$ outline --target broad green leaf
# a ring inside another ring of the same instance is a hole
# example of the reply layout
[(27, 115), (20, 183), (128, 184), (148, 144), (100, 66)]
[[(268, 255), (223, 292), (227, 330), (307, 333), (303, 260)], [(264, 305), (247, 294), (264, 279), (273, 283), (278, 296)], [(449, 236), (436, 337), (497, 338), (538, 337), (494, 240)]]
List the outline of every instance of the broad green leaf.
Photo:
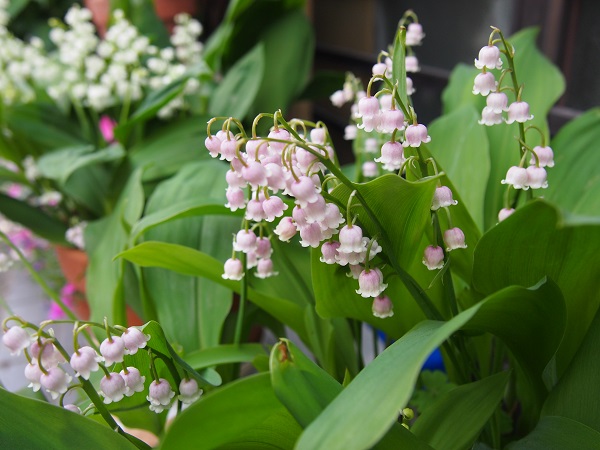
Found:
[(239, 345), (229, 344), (225, 344), (214, 347), (198, 350), (184, 355), (183, 358), (189, 365), (197, 369), (224, 364), (244, 362), (252, 362), (258, 355), (266, 355), (265, 347), (261, 344), (244, 343)]
[[(141, 244), (123, 252), (119, 256), (143, 267), (163, 267), (187, 275), (205, 277), (222, 285), (235, 292), (240, 292), (240, 282), (222, 279), (222, 262), (216, 260), (208, 255), (193, 249), (179, 245), (156, 242), (145, 242)], [(306, 336), (301, 307), (290, 301), (266, 295), (252, 289), (248, 289), (248, 299), (279, 320), (287, 324), (303, 338)]]
[(10, 182), (17, 183), (25, 185), (29, 184), (28, 181), (23, 174), (19, 172), (15, 172), (4, 167), (0, 167), (0, 180)]
[(148, 347), (154, 350), (172, 358), (193, 377), (199, 382), (216, 386), (221, 385), (221, 379), (218, 373), (211, 369), (205, 369), (197, 372), (175, 352), (167, 340), (161, 327), (156, 321), (149, 321), (142, 329), (144, 333), (150, 335), (151, 337), (147, 344)]
[(555, 167), (547, 169), (549, 186), (543, 194), (546, 199), (555, 203), (563, 209), (576, 214), (600, 216), (600, 177), (596, 169), (600, 161), (599, 157), (600, 127), (600, 108), (595, 108), (572, 120), (560, 130), (550, 144), (554, 152), (555, 158)]
[(589, 450), (596, 450), (599, 448), (600, 436), (599, 432), (579, 422), (565, 417), (555, 416), (549, 416), (541, 418), (535, 430), (522, 439), (513, 443), (506, 447), (507, 450), (562, 450), (566, 449)]
[(600, 406), (596, 400), (600, 395), (600, 388), (597, 381), (600, 370), (600, 362), (597, 357), (597, 353), (600, 342), (600, 312), (597, 312), (585, 338), (568, 368), (549, 395), (541, 415), (548, 416), (558, 415), (575, 420), (600, 432)]
[[(270, 365), (271, 380), (274, 392), (302, 427), (306, 428), (343, 389), (339, 383), (305, 355), (290, 341), (286, 339), (281, 339), (271, 350)], [(375, 448), (388, 449), (403, 447), (414, 449), (425, 449), (429, 447), (397, 423)]]
[(188, 217), (211, 215), (224, 215), (243, 216), (242, 212), (237, 211), (233, 212), (215, 199), (209, 199), (200, 197), (184, 200), (167, 208), (155, 212), (144, 216), (133, 226), (131, 234), (132, 238), (132, 242), (135, 242), (149, 230), (160, 225)]
[(144, 181), (150, 181), (170, 176), (174, 174), (185, 165), (199, 160), (208, 158), (208, 152), (204, 147), (203, 143), (206, 136), (206, 129), (204, 125), (208, 119), (195, 117), (190, 119), (179, 120), (151, 134), (145, 139), (130, 149), (131, 161), (135, 167), (144, 167)]
[(13, 221), (21, 224), (32, 231), (37, 235), (52, 242), (66, 244), (65, 235), (68, 227), (56, 219), (46, 214), (38, 208), (32, 207), (26, 203), (10, 197), (4, 194), (0, 193), (0, 212), (9, 219)]
[(38, 161), (38, 167), (42, 175), (47, 178), (53, 179), (61, 184), (65, 183), (72, 173), (81, 168), (91, 165), (115, 161), (123, 158), (125, 154), (124, 148), (117, 143), (103, 149), (96, 150), (94, 146), (90, 145), (86, 145), (56, 150), (42, 156)]
[(123, 436), (95, 421), (51, 404), (18, 396), (0, 388), (0, 440), (3, 448), (24, 449), (37, 449), (58, 450), (68, 448), (85, 448), (91, 450), (104, 450), (108, 448), (118, 450), (130, 450), (138, 448)]
[(224, 20), (228, 22), (232, 22), (241, 14), (251, 6), (253, 2), (252, 0), (232, 0), (229, 4), (226, 12)]
[(414, 434), (424, 440), (437, 450), (466, 448), (470, 448), (486, 423), (496, 409), (502, 398), (509, 378), (509, 372), (503, 372), (472, 383), (456, 387), (442, 396), (439, 400), (424, 410), (415, 423), (411, 430)]
[[(220, 261), (224, 261), (231, 256), (231, 237), (238, 227), (241, 220), (223, 206), (226, 186), (225, 175), (228, 166), (219, 161), (205, 160), (187, 165), (173, 177), (161, 183), (154, 191), (148, 202), (146, 216), (132, 229), (131, 242), (139, 235), (137, 225), (148, 230), (143, 238), (186, 246), (203, 252)], [(158, 318), (169, 338), (188, 351), (216, 346), (221, 342), (222, 328), (231, 308), (232, 294), (230, 290), (205, 278), (189, 277), (169, 270), (157, 268), (144, 268), (143, 271), (150, 298), (158, 314)], [(200, 216), (200, 212), (209, 212), (202, 204), (213, 204), (207, 207), (225, 215)], [(194, 199), (195, 205), (189, 208)]]
[[(473, 105), (476, 111), (481, 111), (486, 104), (484, 98), (479, 95), (474, 95), (472, 91), (474, 79), (476, 75), (479, 71), (472, 66), (459, 63), (453, 70), (450, 76), (448, 85), (444, 90), (442, 94), (443, 110), (443, 114), (446, 115), (467, 105)], [(484, 126), (480, 127), (485, 130)]]
[(227, 73), (222, 81), (212, 94), (209, 109), (210, 114), (214, 116), (230, 116), (242, 119), (246, 116), (258, 92), (265, 68), (264, 44), (258, 44), (243, 58), (238, 61)]
[[(297, 446), (298, 449), (326, 448), (330, 449), (357, 448), (367, 448), (375, 444), (395, 421), (399, 410), (407, 404), (421, 368), (429, 354), (457, 330), (463, 327), (480, 331), (495, 330), (498, 326), (493, 311), (504, 310), (507, 319), (511, 321), (509, 325), (513, 326), (530, 313), (533, 305), (541, 309), (548, 296), (548, 290), (553, 291), (554, 287), (549, 284), (542, 284), (538, 288), (526, 289), (518, 287), (510, 287), (496, 293), (446, 322), (432, 321), (427, 320), (420, 323), (389, 347), (364, 369), (355, 378), (326, 408), (320, 416), (303, 433)], [(531, 333), (531, 339), (536, 337), (535, 329)]]
[(130, 177), (113, 212), (109, 215), (98, 221), (89, 224), (86, 230), (86, 241), (91, 243), (87, 249), (89, 257), (89, 264), (87, 272), (87, 293), (93, 320), (101, 322), (105, 316), (112, 323), (125, 323), (125, 299), (124, 294), (120, 288), (124, 271), (123, 261), (114, 261), (114, 257), (126, 247), (128, 240), (128, 228), (137, 221), (142, 213), (144, 205), (144, 192), (141, 184), (142, 170), (136, 170)]
[(207, 394), (180, 414), (172, 423), (160, 446), (161, 450), (178, 450), (186, 448), (203, 449), (228, 448), (262, 448), (292, 448), (301, 428), (276, 397), (271, 387), (269, 374), (265, 373), (241, 379)]
[[(479, 113), (471, 106), (463, 106), (449, 114), (442, 116), (430, 124), (429, 133), (432, 138), (431, 143), (427, 146), (448, 177), (452, 182), (464, 203), (480, 230), (483, 230), (483, 220), (485, 192), (490, 169), (489, 151), (487, 137), (484, 128), (477, 123)], [(454, 208), (450, 207), (450, 213), (454, 212)]]
[(252, 115), (267, 111), (274, 111), (278, 109), (285, 109), (296, 96), (301, 92), (305, 85), (312, 66), (312, 61), (314, 50), (314, 35), (309, 21), (303, 11), (295, 8), (274, 22), (261, 34), (260, 41), (264, 48), (265, 63), (264, 68), (264, 75), (250, 114)]
[(475, 251), (473, 282), (476, 289), (486, 295), (509, 285), (527, 286), (546, 276), (559, 286), (564, 296), (567, 311), (565, 335), (557, 355), (557, 369), (560, 376), (580, 344), (600, 304), (600, 292), (597, 288), (597, 281), (600, 276), (600, 256), (597, 251), (600, 246), (600, 222), (595, 220), (575, 222), (575, 218), (563, 217), (556, 208), (541, 200), (536, 200), (517, 210), (513, 215), (490, 230), (482, 237)]

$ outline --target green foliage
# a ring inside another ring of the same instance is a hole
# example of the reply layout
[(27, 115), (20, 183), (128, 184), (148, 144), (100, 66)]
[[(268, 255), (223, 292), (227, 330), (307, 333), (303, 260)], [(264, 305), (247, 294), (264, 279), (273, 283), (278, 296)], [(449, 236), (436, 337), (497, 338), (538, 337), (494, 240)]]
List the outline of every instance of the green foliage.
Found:
[(425, 411), (437, 400), (443, 395), (455, 388), (456, 384), (451, 382), (448, 378), (447, 374), (439, 370), (432, 371), (428, 370), (423, 370), (420, 375), (420, 388), (414, 392), (409, 403), (411, 407), (416, 407), (418, 411)]
[(8, 392), (0, 387), (0, 439), (3, 447), (10, 448), (61, 450), (65, 448), (66, 442), (71, 447), (102, 450), (109, 448), (117, 450), (130, 450), (138, 448), (124, 437), (116, 433), (108, 427), (102, 425), (93, 420), (44, 402), (29, 399)]

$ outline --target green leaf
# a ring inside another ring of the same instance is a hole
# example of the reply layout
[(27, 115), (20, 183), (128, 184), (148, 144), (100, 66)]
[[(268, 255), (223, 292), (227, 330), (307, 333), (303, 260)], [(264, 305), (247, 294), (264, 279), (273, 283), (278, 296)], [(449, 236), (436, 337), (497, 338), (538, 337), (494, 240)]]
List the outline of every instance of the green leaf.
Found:
[(0, 167), (0, 180), (10, 182), (17, 183), (25, 185), (29, 184), (27, 179), (23, 174), (19, 172), (15, 172), (4, 167)]
[(600, 108), (595, 108), (574, 119), (562, 128), (552, 141), (551, 146), (554, 152), (556, 166), (547, 170), (549, 186), (543, 194), (546, 199), (555, 203), (563, 209), (576, 214), (600, 216), (600, 177), (596, 168), (600, 162), (598, 148), (598, 143), (600, 139)]
[[(225, 261), (231, 254), (231, 236), (239, 227), (240, 219), (224, 207), (222, 198), (226, 188), (225, 173), (228, 165), (216, 160), (204, 160), (187, 165), (174, 176), (158, 185), (148, 202), (146, 216), (132, 229), (130, 243), (134, 241), (141, 230), (146, 229), (145, 239), (183, 245), (201, 251), (220, 261)], [(144, 268), (143, 272), (150, 298), (158, 314), (158, 318), (170, 340), (180, 345), (187, 351), (211, 347), (220, 344), (223, 325), (231, 309), (232, 294), (229, 289), (205, 278), (189, 277), (169, 270), (157, 268)], [(225, 215), (198, 215), (198, 213), (220, 212)]]
[(407, 107), (410, 105), (408, 101), (407, 92), (406, 77), (407, 77), (405, 60), (406, 58), (406, 29), (403, 27), (399, 27), (396, 32), (392, 59), (393, 63), (392, 72), (393, 77), (392, 84), (398, 83), (398, 93), (403, 104)]
[(61, 184), (65, 184), (68, 178), (78, 169), (91, 165), (116, 161), (125, 157), (125, 151), (120, 144), (115, 144), (103, 149), (96, 150), (94, 146), (90, 145), (86, 145), (61, 149), (53, 151), (42, 156), (38, 161), (38, 167), (42, 175), (47, 178), (55, 180)]
[(136, 170), (130, 177), (112, 213), (100, 220), (89, 224), (86, 230), (86, 242), (91, 244), (87, 249), (89, 257), (89, 263), (86, 282), (88, 299), (91, 308), (92, 320), (103, 322), (103, 318), (107, 317), (109, 322), (125, 324), (125, 298), (120, 286), (123, 280), (124, 268), (122, 260), (114, 262), (113, 258), (127, 246), (130, 226), (138, 220), (142, 213), (144, 205), (144, 192), (141, 184), (142, 170)]
[[(442, 94), (443, 112), (444, 115), (449, 114), (454, 111), (467, 105), (473, 105), (476, 111), (481, 111), (486, 104), (484, 98), (479, 95), (475, 95), (472, 93), (474, 78), (480, 72), (471, 65), (468, 66), (462, 63), (458, 63), (450, 75), (448, 85), (444, 90)], [(484, 126), (480, 127), (485, 130)]]
[[(485, 190), (490, 170), (489, 149), (487, 137), (484, 128), (477, 123), (478, 113), (471, 105), (461, 107), (449, 114), (443, 116), (433, 122), (428, 129), (432, 138), (431, 143), (427, 146), (435, 158), (440, 163), (448, 177), (452, 182), (464, 203), (480, 230), (483, 229)], [(454, 208), (449, 209), (454, 213)]]
[(185, 165), (199, 160), (208, 158), (208, 152), (204, 149), (203, 142), (206, 136), (206, 128), (201, 124), (206, 122), (209, 118), (195, 117), (187, 119), (178, 120), (166, 126), (151, 134), (145, 139), (130, 149), (130, 155), (133, 165), (138, 168), (145, 168), (143, 181), (150, 181), (170, 176), (174, 174)]
[(173, 421), (160, 446), (161, 450), (178, 450), (186, 448), (203, 449), (228, 448), (277, 448), (292, 448), (295, 440), (300, 432), (300, 427), (275, 396), (271, 387), (269, 374), (265, 373), (241, 379), (222, 388), (209, 393), (185, 410)]
[(264, 346), (260, 344), (245, 343), (240, 345), (228, 344), (219, 345), (215, 347), (207, 348), (188, 353), (182, 357), (189, 365), (195, 368), (202, 368), (224, 364), (244, 362), (252, 362), (257, 356), (266, 355)]
[(4, 194), (0, 193), (0, 212), (12, 221), (19, 223), (32, 231), (37, 235), (54, 243), (61, 243), (67, 245), (65, 238), (65, 234), (67, 230), (67, 226), (56, 219), (46, 214), (38, 208), (33, 207), (24, 202), (12, 198)]
[(595, 316), (586, 336), (571, 363), (550, 394), (543, 408), (542, 415), (547, 416), (559, 415), (575, 420), (600, 432), (600, 406), (596, 400), (600, 395), (600, 388), (597, 382), (598, 374), (600, 370), (600, 362), (597, 357), (597, 351), (600, 344), (600, 310)]
[[(240, 292), (240, 282), (222, 279), (222, 263), (199, 251), (179, 245), (157, 242), (145, 242), (123, 252), (119, 256), (143, 267), (163, 267), (187, 275), (205, 277), (222, 285), (235, 292)], [(248, 289), (248, 297), (252, 302), (292, 328), (302, 337), (306, 335), (304, 327), (302, 308), (290, 301), (266, 295), (252, 289)]]
[(148, 347), (164, 355), (169, 356), (176, 361), (177, 364), (183, 368), (200, 383), (218, 386), (221, 384), (221, 378), (219, 374), (212, 369), (205, 369), (199, 372), (197, 372), (175, 352), (167, 340), (160, 324), (154, 321), (149, 321), (142, 329), (145, 334), (149, 334), (151, 337), (147, 344)]
[(423, 411), (411, 429), (414, 434), (424, 440), (437, 450), (465, 448), (470, 448), (482, 429), (501, 401), (509, 376), (509, 372), (503, 372), (478, 381), (457, 387), (446, 393), (436, 402)]
[(222, 81), (212, 95), (209, 107), (210, 114), (216, 116), (229, 116), (243, 119), (247, 114), (258, 92), (261, 83), (265, 68), (264, 44), (258, 44), (232, 67), (227, 73)]
[(563, 293), (566, 306), (566, 326), (565, 335), (557, 355), (557, 369), (560, 376), (580, 344), (600, 304), (600, 292), (597, 288), (597, 281), (600, 276), (600, 255), (597, 251), (600, 246), (600, 223), (596, 221), (578, 221), (563, 217), (556, 208), (541, 200), (536, 200), (525, 205), (508, 218), (487, 232), (481, 239), (475, 251), (473, 282), (476, 289), (486, 295), (509, 285), (527, 286), (546, 276), (555, 282)]
[(510, 287), (498, 292), (446, 322), (431, 321), (427, 320), (420, 323), (389, 347), (364, 369), (355, 378), (326, 408), (320, 416), (303, 433), (297, 445), (298, 449), (326, 448), (330, 449), (357, 448), (367, 448), (375, 444), (396, 420), (398, 412), (408, 401), (421, 368), (429, 354), (445, 340), (460, 328), (467, 327), (484, 331), (489, 327), (493, 333), (496, 326), (492, 323), (496, 319), (493, 311), (504, 310), (505, 316), (513, 326), (530, 314), (533, 305), (541, 308), (548, 297), (548, 293), (555, 290), (551, 284), (543, 284), (536, 288), (528, 289), (517, 287)]
[(0, 388), (0, 440), (3, 448), (39, 449), (56, 450), (67, 448), (85, 448), (91, 450), (104, 450), (108, 448), (118, 450), (130, 450), (138, 448), (121, 435), (95, 421), (51, 404), (18, 396)]
[(597, 450), (600, 439), (600, 433), (574, 420), (568, 418), (557, 416), (549, 416), (541, 418), (535, 430), (524, 438), (507, 446), (506, 450), (560, 450), (567, 449), (590, 450)]
[(261, 34), (260, 41), (264, 48), (265, 63), (264, 68), (264, 76), (250, 114), (255, 115), (261, 112), (285, 109), (296, 96), (303, 90), (311, 69), (314, 50), (314, 37), (311, 25), (303, 10), (295, 8), (274, 22)]

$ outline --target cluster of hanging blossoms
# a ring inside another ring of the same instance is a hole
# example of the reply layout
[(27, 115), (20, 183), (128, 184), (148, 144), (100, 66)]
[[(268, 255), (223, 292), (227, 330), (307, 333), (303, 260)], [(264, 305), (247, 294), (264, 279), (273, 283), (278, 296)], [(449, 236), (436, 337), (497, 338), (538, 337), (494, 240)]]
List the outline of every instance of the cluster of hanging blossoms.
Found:
[[(74, 351), (70, 354), (55, 337), (52, 329), (44, 329), (54, 321), (50, 320), (42, 323), (39, 327), (13, 315), (4, 321), (2, 341), (12, 355), (18, 356), (23, 352), (27, 360), (24, 375), (34, 392), (42, 390), (67, 409), (83, 415), (98, 408), (93, 402), (82, 412), (80, 407), (72, 403), (64, 404), (64, 398), (68, 391), (77, 388), (86, 390), (84, 385), (90, 383), (91, 374), (100, 370), (105, 373), (99, 383), (99, 394), (104, 404), (118, 402), (137, 393), (147, 391), (146, 399), (149, 404), (149, 409), (157, 413), (170, 408), (176, 400), (188, 405), (197, 400), (202, 393), (196, 380), (186, 375), (182, 378), (177, 390), (178, 394), (169, 381), (159, 376), (155, 364), (155, 357), (150, 349), (150, 369), (153, 379), (148, 385), (139, 368), (125, 364), (126, 355), (135, 355), (140, 349), (145, 349), (150, 336), (145, 334), (137, 327), (108, 326), (106, 319), (104, 325), (87, 322), (80, 326), (76, 321), (73, 334)], [(80, 346), (78, 337), (90, 326), (103, 327), (108, 336), (97, 346), (87, 334), (90, 345)], [(9, 327), (8, 322), (18, 323)]]
[[(260, 114), (254, 121), (251, 133), (247, 133), (240, 121), (231, 117), (216, 117), (208, 122), (205, 144), (212, 157), (230, 162), (230, 169), (227, 173), (226, 206), (232, 210), (245, 209), (241, 230), (234, 236), (232, 257), (225, 262), (223, 279), (241, 280), (250, 269), (256, 268), (255, 275), (262, 278), (274, 275), (270, 240), (273, 233), (286, 242), (299, 233), (301, 246), (321, 249), (321, 262), (347, 267), (349, 276), (358, 280), (357, 294), (366, 298), (373, 298), (372, 309), (374, 316), (385, 318), (393, 315), (393, 304), (384, 291), (387, 287), (380, 266), (380, 258), (374, 259), (382, 250), (375, 236), (367, 237), (352, 212), (355, 205), (355, 192), (349, 196), (347, 205), (343, 205), (328, 192), (327, 188), (340, 183), (353, 186), (338, 168), (329, 132), (324, 124), (297, 119), (286, 121), (279, 111), (274, 114)], [(350, 76), (343, 89), (332, 94), (332, 101), (339, 106), (354, 99), (353, 114), (354, 129), (346, 130), (346, 134), (373, 133), (369, 146), (373, 159), (365, 162), (371, 178), (378, 175), (377, 163), (403, 177), (407, 168), (419, 158), (413, 152), (406, 157), (405, 151), (417, 148), (431, 140), (425, 125), (418, 122), (416, 112), (402, 99), (414, 92), (412, 80), (405, 78), (401, 88), (394, 76), (394, 67), (400, 64), (413, 71), (420, 70), (418, 61), (412, 53), (395, 62), (393, 52), (382, 52), (373, 68), (373, 75), (365, 93), (361, 90), (357, 79)], [(443, 232), (443, 241), (424, 250), (423, 262), (429, 270), (441, 269), (447, 251), (466, 247), (464, 234), (459, 228), (451, 227)], [(440, 184), (436, 190), (431, 207), (432, 214), (456, 204), (450, 189)], [(404, 44), (419, 45), (424, 36), (422, 28), (413, 15), (407, 29), (400, 23)], [(257, 125), (264, 118), (273, 119), (273, 125), (267, 136), (257, 136)], [(219, 130), (211, 130), (215, 124), (220, 124)]]

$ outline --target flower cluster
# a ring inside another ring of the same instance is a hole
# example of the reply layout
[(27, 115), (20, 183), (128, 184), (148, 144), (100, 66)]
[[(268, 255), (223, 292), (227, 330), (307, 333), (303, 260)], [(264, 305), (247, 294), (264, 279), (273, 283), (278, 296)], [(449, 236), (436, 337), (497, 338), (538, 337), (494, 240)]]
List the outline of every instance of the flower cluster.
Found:
[[(102, 370), (105, 374), (100, 381), (99, 393), (105, 405), (116, 402), (140, 392), (148, 391), (147, 399), (151, 410), (158, 413), (171, 407), (176, 393), (168, 380), (159, 377), (153, 368), (154, 380), (146, 387), (146, 378), (138, 368), (125, 363), (125, 355), (134, 355), (141, 349), (145, 348), (150, 337), (137, 328), (110, 327), (105, 323), (108, 336), (97, 349), (91, 340), (89, 345), (79, 346), (77, 337), (91, 322), (80, 327), (75, 323), (74, 339), (75, 351), (69, 355), (55, 337), (51, 329), (46, 332), (42, 329), (53, 321), (48, 321), (38, 328), (17, 317), (11, 317), (4, 321), (2, 341), (13, 356), (24, 352), (28, 362), (23, 373), (34, 393), (42, 389), (54, 399), (60, 398), (60, 404), (71, 410), (82, 413), (80, 409), (71, 405), (63, 405), (63, 398), (70, 389), (81, 386), (72, 384), (73, 376), (78, 378), (83, 383), (89, 382), (92, 373)], [(177, 400), (185, 404), (191, 403), (198, 399), (202, 393), (196, 381), (186, 377), (180, 383)], [(17, 321), (20, 325), (6, 326), (9, 320)], [(34, 328), (35, 332), (31, 335), (26, 328)], [(120, 335), (114, 334), (109, 330), (120, 331)]]
[[(107, 30), (104, 40), (99, 39), (91, 22), (91, 12), (75, 4), (66, 14), (64, 24), (54, 21), (50, 36), (57, 49), (57, 58), (49, 58), (50, 66), (57, 74), (47, 88), (48, 94), (59, 103), (67, 99), (99, 112), (124, 102), (133, 102), (141, 99), (146, 88), (157, 90), (184, 75), (188, 67), (201, 59), (202, 45), (196, 41), (202, 30), (201, 25), (187, 15), (181, 15), (176, 18), (177, 25), (171, 38), (172, 47), (160, 49), (150, 43), (149, 38), (142, 35), (124, 16), (121, 10), (114, 11), (114, 24)], [(162, 108), (158, 115), (163, 118), (170, 117), (177, 110), (185, 108), (184, 94), (195, 93), (199, 87), (198, 80), (189, 78), (183, 93)]]
[[(507, 43), (499, 29), (492, 27), (488, 45), (482, 47), (477, 58), (474, 62), (476, 68), (482, 71), (474, 79), (473, 94), (486, 96), (486, 105), (483, 109), (480, 124), (488, 126), (492, 126), (504, 122), (508, 124), (516, 123), (523, 124), (533, 119), (528, 102), (522, 101), (523, 86), (516, 85), (516, 75), (513, 69), (503, 69), (502, 52), (511, 63), (514, 56), (514, 48)], [(539, 189), (548, 187), (546, 167), (554, 167), (553, 151), (550, 147), (545, 145), (545, 135), (537, 126), (531, 125), (526, 128), (520, 127), (519, 147), (521, 151), (520, 164), (509, 168), (505, 177), (501, 182), (517, 190)], [(541, 136), (542, 145), (531, 148), (525, 143), (525, 132), (531, 129), (537, 130)], [(515, 210), (507, 205), (498, 214), (499, 221), (503, 220)], [(503, 86), (505, 77), (509, 72), (513, 81), (513, 86)], [(512, 91), (516, 98), (510, 105), (506, 91)], [(492, 70), (502, 71), (497, 81)], [(504, 51), (494, 44), (500, 43), (504, 45)], [(530, 166), (524, 167), (528, 161)], [(497, 34), (500, 39), (494, 39)], [(506, 113), (505, 119), (502, 113)]]

